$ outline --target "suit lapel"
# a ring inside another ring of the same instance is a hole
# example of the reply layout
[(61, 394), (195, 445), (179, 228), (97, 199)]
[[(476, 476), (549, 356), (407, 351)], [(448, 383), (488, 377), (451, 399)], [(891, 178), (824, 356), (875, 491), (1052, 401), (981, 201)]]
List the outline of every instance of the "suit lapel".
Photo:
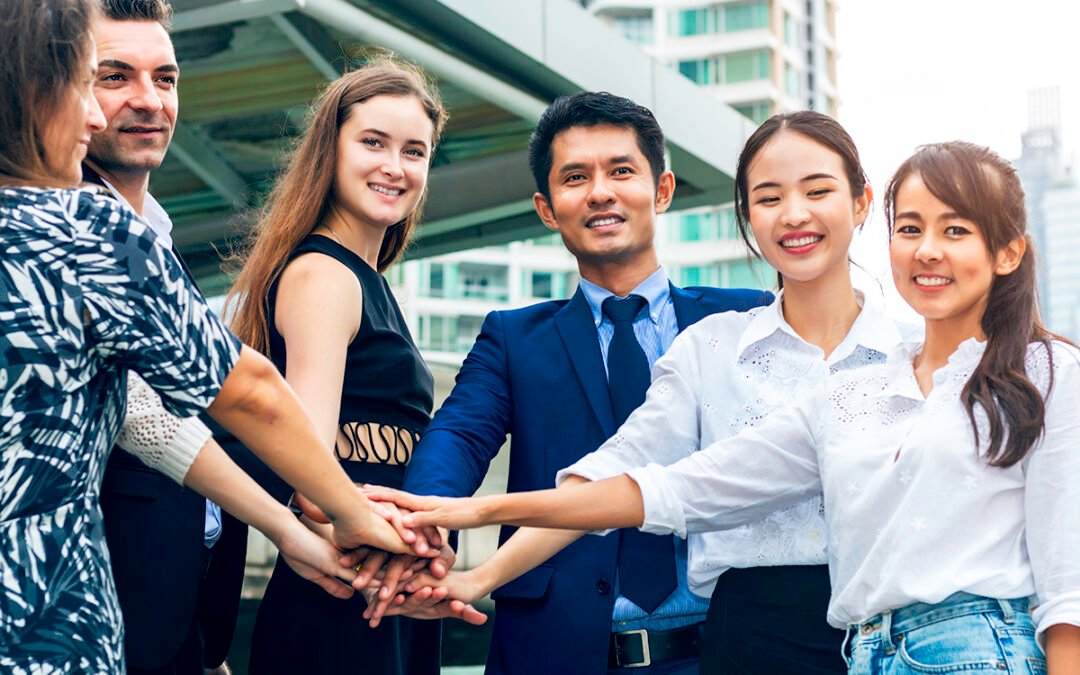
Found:
[(602, 361), (600, 346), (592, 313), (580, 288), (568, 303), (554, 316), (557, 329), (566, 349), (567, 353), (592, 409), (606, 436), (611, 436), (616, 430), (604, 366)]
[(702, 319), (709, 313), (700, 301), (702, 297), (701, 292), (680, 288), (670, 283), (670, 292), (680, 334), (686, 328)]

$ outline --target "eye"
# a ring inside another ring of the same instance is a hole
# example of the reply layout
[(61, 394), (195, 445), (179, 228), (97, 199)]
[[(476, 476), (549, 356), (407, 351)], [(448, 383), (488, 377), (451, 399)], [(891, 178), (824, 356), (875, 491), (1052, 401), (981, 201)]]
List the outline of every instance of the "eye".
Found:
[(423, 158), (427, 155), (425, 153), (422, 149), (415, 147), (405, 148), (405, 153), (416, 158)]
[(780, 198), (776, 196), (762, 196), (754, 203), (768, 206), (774, 205), (780, 202)]
[(170, 87), (175, 87), (177, 83), (177, 77), (170, 75), (158, 77), (157, 81), (166, 85)]
[(950, 225), (945, 228), (944, 233), (949, 236), (955, 236), (957, 237), (966, 235), (971, 234), (971, 230), (965, 227), (957, 225)]
[(897, 234), (914, 235), (920, 234), (921, 230), (918, 226), (909, 224), (907, 225), (897, 225), (895, 231)]
[(821, 187), (812, 190), (807, 194), (811, 197), (821, 197), (833, 192), (834, 189)]
[(101, 74), (99, 78), (101, 82), (121, 82), (125, 79), (122, 74), (115, 72)]
[(574, 182), (578, 182), (586, 179), (585, 175), (580, 173), (576, 173), (567, 175), (564, 180), (565, 183)]
[(633, 169), (629, 167), (618, 167), (613, 171), (613, 175), (623, 175), (621, 176), (633, 175), (634, 173)]
[(365, 137), (360, 140), (361, 143), (373, 148), (382, 147), (380, 139), (373, 137)]

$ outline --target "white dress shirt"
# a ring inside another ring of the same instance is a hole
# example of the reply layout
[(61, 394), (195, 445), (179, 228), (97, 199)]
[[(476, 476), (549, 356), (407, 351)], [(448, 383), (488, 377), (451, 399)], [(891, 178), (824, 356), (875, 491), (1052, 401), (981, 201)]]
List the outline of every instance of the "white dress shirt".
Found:
[[(665, 356), (657, 361), (647, 399), (603, 446), (557, 474), (558, 484), (571, 474), (595, 480), (618, 475), (649, 463), (672, 464), (703, 447), (761, 423), (770, 412), (790, 401), (801, 389), (818, 385), (832, 373), (882, 362), (903, 338), (896, 324), (877, 309), (865, 305), (862, 294), (856, 295), (863, 309), (843, 342), (826, 359), (822, 350), (800, 338), (782, 316), (782, 292), (771, 305), (746, 311), (710, 315), (681, 333)], [(689, 585), (694, 594), (710, 597), (720, 574), (733, 567), (825, 564), (827, 539), (821, 497), (817, 494), (744, 526), (722, 532), (705, 532), (689, 536)]]
[[(837, 375), (814, 396), (794, 396), (763, 425), (712, 445), (669, 467), (652, 465), (628, 472), (640, 486), (645, 505), (645, 531), (681, 534), (735, 527), (824, 490), (832, 587), (828, 621), (840, 628), (915, 602), (936, 603), (959, 591), (1000, 599), (1036, 597), (1034, 616), (1039, 633), (1056, 623), (1080, 624), (1080, 350), (1055, 341), (1053, 349), (1053, 387), (1047, 399), (1044, 435), (1022, 461), (1006, 469), (988, 466), (983, 447), (977, 451), (970, 422), (960, 400), (960, 393), (983, 354), (985, 343), (969, 340), (933, 376), (934, 386), (928, 397), (922, 396), (912, 365), (916, 347), (902, 348), (885, 364)], [(1045, 393), (1050, 381), (1049, 354), (1040, 344), (1030, 347), (1026, 365), (1029, 378)], [(987, 438), (985, 414), (981, 414), (979, 439)]]

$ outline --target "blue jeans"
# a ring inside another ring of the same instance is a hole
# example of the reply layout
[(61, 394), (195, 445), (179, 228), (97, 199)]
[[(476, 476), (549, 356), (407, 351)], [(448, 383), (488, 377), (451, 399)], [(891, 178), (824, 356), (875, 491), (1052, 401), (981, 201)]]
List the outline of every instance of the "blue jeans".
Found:
[(1036, 643), (1035, 626), (1028, 611), (1029, 599), (998, 600), (959, 592), (937, 604), (917, 603), (876, 616), (865, 622), (850, 627), (843, 651), (850, 675), (899, 675), (941, 673), (969, 673), (990, 672), (1014, 675), (1045, 675), (1046, 660)]

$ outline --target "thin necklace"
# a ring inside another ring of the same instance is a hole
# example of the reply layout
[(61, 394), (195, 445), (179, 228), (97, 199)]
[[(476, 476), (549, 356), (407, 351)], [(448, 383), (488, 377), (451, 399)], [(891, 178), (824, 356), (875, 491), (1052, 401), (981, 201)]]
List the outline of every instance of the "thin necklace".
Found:
[(330, 234), (340, 245), (345, 246), (343, 242), (333, 230), (329, 224), (323, 224)]

